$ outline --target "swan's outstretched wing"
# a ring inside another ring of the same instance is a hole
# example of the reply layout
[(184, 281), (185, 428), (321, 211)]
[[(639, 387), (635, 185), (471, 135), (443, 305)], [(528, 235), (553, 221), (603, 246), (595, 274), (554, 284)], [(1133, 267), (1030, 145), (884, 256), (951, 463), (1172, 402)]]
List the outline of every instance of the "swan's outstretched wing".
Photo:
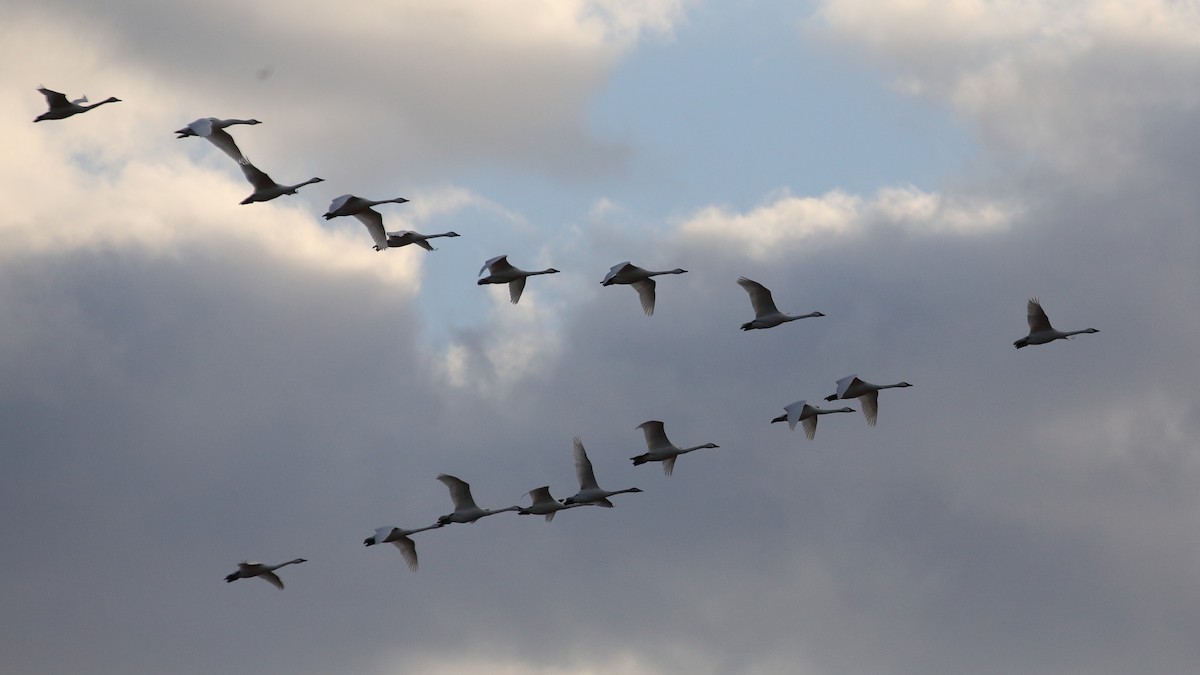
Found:
[(281, 579), (272, 571), (267, 571), (257, 575), (262, 579), (270, 583), (275, 586), (280, 590), (284, 590), (284, 585)]
[(653, 315), (655, 306), (655, 280), (647, 278), (633, 283), (632, 286), (637, 292), (644, 312), (647, 316)]
[(1029, 299), (1027, 306), (1027, 320), (1031, 334), (1053, 330), (1053, 329), (1047, 316), (1036, 297)]
[(418, 568), (418, 559), (414, 541), (406, 536), (400, 536), (391, 542), (400, 552), (408, 567), (415, 572)]
[(223, 152), (236, 161), (240, 163), (245, 161), (245, 157), (236, 144), (232, 136), (215, 124), (214, 118), (200, 118), (186, 126), (196, 134), (206, 139)]
[(846, 398), (849, 390), (853, 387), (863, 383), (856, 375), (851, 375), (837, 381), (837, 398)]
[(248, 182), (258, 191), (277, 187), (277, 185), (267, 174), (256, 167), (246, 158), (239, 162), (239, 166)]
[(472, 497), (469, 484), (453, 476), (445, 474), (439, 474), (436, 478), (448, 488), (456, 511), (478, 509)]
[(48, 107), (52, 110), (70, 107), (70, 103), (64, 94), (39, 86), (38, 91), (45, 97)]
[(879, 394), (878, 390), (874, 390), (857, 397), (861, 404), (864, 415), (869, 425), (874, 426), (876, 425), (878, 410), (878, 398)]
[(602, 284), (606, 285), (619, 273), (628, 267), (633, 267), (629, 261), (624, 261), (611, 267), (602, 282)]
[(784, 407), (787, 414), (786, 419), (790, 429), (794, 431), (796, 424), (800, 421), (800, 417), (806, 404), (806, 400), (799, 400)]
[(511, 280), (508, 284), (510, 296), (510, 300), (512, 304), (517, 304), (524, 290), (527, 278), (523, 276)]
[(381, 214), (373, 209), (369, 207), (353, 214), (355, 218), (364, 224), (379, 250), (384, 250), (388, 247), (386, 234), (384, 228)]
[(507, 260), (507, 255), (500, 255), (486, 261), (477, 276), (482, 275), (484, 271), (489, 271), (493, 275), (501, 272), (515, 269)]
[(530, 491), (528, 493), (532, 501), (532, 505), (547, 504), (552, 504), (557, 503), (550, 494), (549, 490), (549, 486), (543, 486)]
[(778, 311), (773, 299), (771, 292), (764, 286), (756, 282), (745, 277), (741, 277), (736, 281), (740, 286), (748, 292), (756, 317), (759, 318), (765, 315), (776, 314)]
[(806, 436), (810, 440), (814, 438), (818, 420), (818, 415), (815, 414), (802, 420), (801, 423)]
[(344, 194), (332, 200), (327, 211), (327, 215), (336, 212), (344, 207), (348, 201), (354, 198), (352, 194)]
[(655, 420), (651, 420), (643, 423), (638, 428), (642, 429), (644, 434), (645, 440), (648, 450), (653, 450), (663, 447), (671, 447), (672, 445), (666, 436), (663, 422)]
[(579, 483), (581, 491), (599, 489), (594, 474), (592, 464), (588, 458), (581, 440), (578, 436), (573, 439), (573, 452), (577, 479)]

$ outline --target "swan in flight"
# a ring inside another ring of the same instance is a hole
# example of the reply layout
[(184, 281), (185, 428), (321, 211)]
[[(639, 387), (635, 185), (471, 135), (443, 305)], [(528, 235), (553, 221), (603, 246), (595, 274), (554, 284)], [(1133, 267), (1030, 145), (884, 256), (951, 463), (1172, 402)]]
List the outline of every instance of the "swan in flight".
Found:
[(238, 579), (257, 577), (264, 579), (281, 590), (284, 589), (284, 584), (274, 572), (284, 566), (306, 562), (308, 560), (301, 558), (296, 559), (276, 565), (265, 565), (259, 562), (243, 561), (238, 564), (238, 570), (224, 577), (226, 582), (232, 582)]
[(206, 139), (236, 162), (242, 163), (247, 161), (231, 135), (225, 131), (225, 127), (241, 124), (248, 125), (256, 125), (262, 123), (255, 119), (246, 120), (236, 119), (230, 119), (224, 120), (210, 117), (197, 119), (184, 127), (175, 131), (178, 139), (196, 136)]
[(825, 316), (822, 312), (816, 311), (801, 315), (794, 315), (781, 312), (776, 307), (770, 290), (761, 284), (745, 277), (740, 277), (736, 282), (748, 292), (755, 314), (755, 319), (741, 325), (741, 330), (765, 329), (777, 326), (783, 323), (806, 318), (821, 317)]
[(383, 527), (377, 528), (374, 535), (364, 540), (364, 545), (369, 547), (377, 544), (392, 543), (399, 551), (410, 569), (414, 572), (418, 570), (418, 558), (414, 541), (408, 537), (413, 534), (442, 527), (441, 522), (427, 527), (410, 530), (394, 527)]
[(651, 277), (668, 274), (680, 274), (687, 273), (687, 270), (679, 268), (663, 271), (651, 271), (633, 265), (626, 261), (613, 266), (603, 279), (602, 286), (609, 286), (617, 284), (631, 285), (637, 292), (644, 312), (647, 316), (653, 315), (655, 304), (655, 291), (656, 283)]
[(624, 493), (638, 493), (643, 491), (639, 488), (633, 487), (615, 491), (604, 490), (599, 487), (594, 476), (593, 468), (580, 438), (573, 438), (573, 452), (577, 478), (581, 489), (574, 495), (563, 500), (563, 504), (569, 506), (575, 504), (592, 504), (608, 508), (614, 507), (607, 497)]
[(427, 242), (430, 239), (444, 237), (456, 237), (461, 236), (457, 233), (452, 231), (438, 234), (433, 234), (427, 235), (412, 231), (402, 230), (403, 231), (387, 232), (387, 246), (393, 248), (397, 248), (412, 244), (414, 244), (428, 251), (437, 250)]
[(48, 111), (39, 115), (32, 121), (36, 122), (63, 119), (87, 111), (104, 104), (114, 102), (121, 102), (117, 97), (111, 97), (90, 105), (85, 105), (88, 101), (86, 96), (70, 101), (64, 94), (39, 86), (37, 90), (45, 97), (48, 107)]
[(878, 385), (863, 381), (855, 375), (850, 375), (837, 381), (837, 393), (825, 397), (826, 402), (841, 399), (858, 398), (862, 406), (862, 410), (870, 426), (874, 426), (877, 420), (878, 408), (878, 394), (881, 389), (910, 387), (914, 386), (906, 382), (884, 385)]
[(527, 277), (546, 274), (560, 273), (558, 269), (550, 268), (539, 271), (527, 271), (516, 268), (509, 263), (506, 254), (489, 259), (485, 262), (479, 273), (481, 276), (485, 270), (489, 272), (488, 276), (482, 278), (477, 281), (477, 285), (492, 284), (508, 284), (511, 304), (517, 304), (523, 292)]
[(381, 200), (368, 200), (349, 194), (344, 194), (332, 200), (328, 210), (322, 217), (327, 220), (342, 216), (350, 216), (372, 207), (387, 203), (405, 203), (410, 200), (400, 197)]
[(488, 516), (509, 511), (518, 511), (521, 507), (515, 506), (494, 510), (483, 509), (477, 506), (472, 497), (469, 484), (453, 476), (445, 474), (438, 474), (437, 479), (449, 488), (454, 507), (454, 512), (439, 517), (438, 524), (443, 525), (451, 523), (473, 523), (479, 519)]
[(1073, 335), (1100, 332), (1093, 328), (1071, 331), (1060, 331), (1053, 328), (1047, 316), (1036, 297), (1029, 299), (1027, 306), (1027, 320), (1030, 332), (1027, 336), (1014, 341), (1014, 346), (1018, 349), (1031, 345), (1045, 344), (1060, 339), (1068, 339)]
[(245, 205), (256, 202), (265, 202), (284, 195), (294, 195), (299, 188), (312, 183), (323, 182), (323, 178), (315, 177), (294, 185), (281, 185), (272, 180), (269, 175), (255, 167), (248, 159), (243, 159), (238, 163), (245, 177), (254, 188), (254, 192), (239, 203)]
[(588, 505), (586, 504), (575, 504), (567, 505), (556, 500), (551, 496), (548, 485), (533, 489), (528, 493), (533, 503), (527, 507), (522, 507), (517, 511), (521, 515), (544, 515), (546, 522), (551, 522), (558, 511)]
[(672, 476), (675, 461), (679, 455), (706, 448), (719, 448), (714, 442), (687, 448), (679, 448), (672, 444), (666, 436), (663, 421), (651, 420), (643, 423), (636, 428), (643, 431), (647, 448), (647, 452), (641, 455), (630, 458), (635, 466), (654, 461), (662, 462), (662, 467), (665, 475)]
[(810, 405), (804, 400), (799, 400), (784, 407), (785, 414), (771, 420), (771, 423), (787, 422), (790, 429), (794, 430), (798, 422), (802, 423), (806, 437), (810, 440), (814, 438), (819, 415), (835, 413), (847, 413), (854, 412), (853, 408), (845, 407), (834, 409), (823, 409)]

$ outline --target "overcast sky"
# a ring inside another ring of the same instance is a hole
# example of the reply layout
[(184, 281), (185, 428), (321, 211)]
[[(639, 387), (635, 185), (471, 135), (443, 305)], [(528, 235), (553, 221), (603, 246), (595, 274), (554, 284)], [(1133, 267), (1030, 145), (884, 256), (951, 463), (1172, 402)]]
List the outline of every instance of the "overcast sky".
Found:
[[(1182, 673), (1200, 664), (1200, 463), (1195, 448), (1200, 367), (1200, 8), (1171, 0), (857, 0), (724, 2), (677, 0), (393, 0), (359, 8), (318, 1), (169, 3), (5, 0), (0, 6), (0, 179), (6, 198), (0, 221), (0, 669), (9, 674), (416, 673), (587, 674), (712, 673)], [(570, 439), (581, 436), (603, 487), (644, 490), (544, 521), (511, 513), (415, 535), (422, 568), (413, 574), (393, 548), (361, 545), (379, 526), (424, 527), (452, 508), (439, 472), (466, 479), (484, 508), (528, 503), (527, 491), (547, 483), (557, 498), (576, 492)], [(814, 441), (769, 420), (795, 399), (820, 400), (848, 375), (915, 386), (881, 393), (877, 427), (857, 413), (822, 418)], [(281, 183), (324, 177), (295, 196), (241, 207), (251, 189), (229, 158), (199, 138), (176, 140), (171, 131), (204, 116), (262, 119), (230, 130), (247, 156)], [(412, 201), (380, 207), (388, 230), (457, 231), (462, 237), (378, 254), (358, 221), (319, 217), (341, 193)], [(690, 273), (660, 278), (655, 316), (645, 317), (631, 288), (599, 286), (609, 267), (622, 261)], [(677, 445), (720, 444), (678, 459), (673, 476), (628, 461), (645, 450), (638, 424), (654, 418)], [(752, 311), (737, 276), (771, 287), (781, 310), (827, 315), (743, 334)], [(1058, 329), (1099, 328), (1099, 333), (1017, 351), (1028, 297), (1037, 295)], [(563, 271), (532, 279), (515, 307), (504, 288), (475, 285), (482, 261), (505, 252), (517, 267)], [(46, 108), (37, 84), (75, 96), (123, 100), (65, 120), (30, 124)], [(221, 581), (243, 559), (275, 563), (298, 557), (281, 592), (260, 580)]]

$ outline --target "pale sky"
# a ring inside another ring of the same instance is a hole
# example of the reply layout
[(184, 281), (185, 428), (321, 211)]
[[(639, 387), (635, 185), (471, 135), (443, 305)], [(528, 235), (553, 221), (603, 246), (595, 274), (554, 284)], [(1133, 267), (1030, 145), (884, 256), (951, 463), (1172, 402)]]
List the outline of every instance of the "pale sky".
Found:
[[(835, 0), (792, 2), (517, 0), (505, 3), (394, 0), (357, 8), (325, 2), (179, 3), (6, 0), (0, 7), (0, 179), (8, 199), (0, 221), (0, 384), (0, 671), (17, 674), (239, 673), (841, 674), (1190, 672), (1200, 660), (1200, 461), (1195, 453), (1200, 306), (1200, 7), (1170, 0)], [(452, 509), (440, 472), (466, 479), (484, 508), (528, 503), (527, 491), (547, 483), (557, 498), (576, 492), (570, 445), (581, 436), (603, 487), (644, 490), (544, 521), (511, 513), (415, 535), (422, 569), (412, 574), (392, 546), (362, 546), (378, 526), (424, 527)], [(820, 402), (848, 374), (915, 386), (881, 393), (877, 427), (857, 413), (822, 418), (814, 441), (769, 421), (797, 398)], [(245, 154), (282, 184), (323, 177), (294, 196), (241, 207), (251, 189), (231, 159), (201, 139), (176, 140), (171, 131), (203, 116), (263, 120), (230, 129)], [(358, 220), (319, 217), (339, 194), (412, 200), (380, 207), (388, 230), (457, 231), (462, 237), (378, 254)], [(632, 289), (599, 285), (610, 266), (622, 261), (689, 273), (660, 278), (655, 316), (644, 317)], [(672, 476), (628, 460), (646, 449), (636, 425), (655, 418), (677, 445), (720, 444), (679, 458)], [(739, 275), (771, 287), (782, 311), (826, 314), (762, 331), (738, 331), (753, 315)], [(505, 252), (517, 267), (563, 271), (531, 280), (516, 307), (504, 288), (475, 285), (482, 261)], [(1099, 328), (1100, 333), (1015, 351), (1035, 294), (1058, 329)], [(31, 123), (45, 108), (38, 84), (78, 97), (123, 99), (67, 120)], [(309, 562), (281, 569), (284, 592), (257, 579), (222, 582), (243, 558), (276, 564), (299, 556)]]

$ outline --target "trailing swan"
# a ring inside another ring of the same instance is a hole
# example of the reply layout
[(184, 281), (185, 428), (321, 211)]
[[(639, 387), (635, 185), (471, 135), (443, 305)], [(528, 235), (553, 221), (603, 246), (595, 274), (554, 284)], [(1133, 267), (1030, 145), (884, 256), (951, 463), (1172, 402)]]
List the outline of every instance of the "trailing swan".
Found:
[(521, 507), (515, 506), (494, 510), (483, 509), (477, 506), (472, 497), (469, 484), (453, 476), (445, 474), (438, 474), (437, 479), (448, 487), (454, 506), (454, 511), (438, 518), (438, 524), (443, 525), (451, 523), (473, 523), (479, 519), (488, 516), (509, 511), (517, 511)]
[(787, 422), (790, 429), (794, 430), (797, 423), (802, 423), (806, 437), (810, 440), (814, 438), (818, 420), (818, 416), (824, 414), (854, 412), (853, 408), (845, 407), (837, 409), (823, 409), (810, 405), (804, 400), (799, 400), (784, 407), (785, 414), (771, 420), (771, 423)]
[(593, 504), (609, 508), (614, 507), (608, 498), (617, 494), (643, 492), (638, 488), (634, 487), (615, 491), (607, 491), (599, 487), (595, 478), (592, 466), (580, 438), (573, 438), (573, 452), (577, 478), (581, 489), (574, 495), (563, 500), (563, 505), (582, 504)]
[(442, 522), (433, 525), (417, 529), (407, 530), (393, 526), (376, 528), (375, 535), (364, 539), (364, 545), (369, 547), (377, 544), (392, 543), (399, 551), (410, 569), (415, 572), (418, 570), (418, 558), (414, 541), (408, 537), (413, 534), (442, 527)]
[(239, 579), (257, 577), (264, 579), (281, 590), (285, 589), (282, 580), (273, 572), (285, 566), (307, 562), (304, 558), (297, 558), (290, 561), (270, 566), (258, 562), (244, 561), (238, 563), (238, 570), (226, 576), (224, 580), (228, 583)]
[(678, 456), (700, 449), (713, 448), (719, 448), (714, 442), (687, 448), (680, 448), (671, 443), (666, 436), (663, 422), (652, 419), (635, 427), (643, 431), (647, 448), (647, 453), (630, 458), (635, 466), (654, 461), (662, 462), (662, 467), (665, 475), (671, 476), (675, 462)]
[(265, 202), (284, 195), (294, 195), (299, 188), (312, 183), (323, 182), (323, 178), (315, 177), (294, 185), (281, 185), (272, 180), (269, 175), (255, 167), (250, 161), (245, 159), (238, 163), (245, 177), (255, 189), (253, 193), (239, 203), (245, 205), (256, 202)]
[(1100, 332), (1093, 328), (1071, 331), (1060, 331), (1053, 328), (1047, 316), (1036, 297), (1027, 301), (1027, 320), (1030, 332), (1027, 336), (1014, 341), (1014, 347), (1019, 349), (1029, 345), (1045, 344), (1060, 339), (1068, 339), (1073, 335)]
[(531, 276), (559, 273), (559, 270), (553, 268), (537, 271), (528, 271), (519, 269), (508, 263), (506, 254), (489, 259), (480, 270), (479, 276), (485, 271), (489, 272), (488, 276), (482, 278), (477, 281), (477, 285), (492, 284), (508, 284), (511, 304), (517, 304), (523, 292), (527, 278)]
[(877, 385), (861, 380), (855, 375), (851, 375), (837, 381), (837, 391), (833, 394), (826, 397), (825, 401), (832, 401), (842, 399), (858, 398), (867, 421), (870, 426), (874, 426), (877, 420), (878, 408), (878, 393), (881, 389), (910, 387), (914, 386), (906, 382), (884, 385)]
[(246, 120), (234, 119), (224, 120), (210, 117), (197, 119), (184, 127), (175, 131), (177, 139), (197, 136), (205, 139), (237, 162), (242, 163), (247, 160), (230, 134), (223, 129), (229, 126), (241, 124), (248, 125), (256, 125), (262, 123), (255, 119)]
[(687, 270), (679, 268), (663, 271), (654, 271), (643, 269), (626, 261), (613, 266), (602, 281), (602, 287), (617, 284), (631, 285), (637, 291), (644, 313), (648, 316), (653, 315), (655, 304), (655, 292), (656, 284), (652, 277), (662, 275), (687, 273)]
[(801, 315), (793, 315), (781, 312), (777, 308), (773, 300), (771, 291), (761, 284), (745, 277), (740, 277), (736, 282), (749, 293), (756, 319), (741, 325), (741, 330), (765, 329), (777, 326), (783, 323), (806, 318), (821, 317), (825, 316), (822, 312), (816, 311)]
[(111, 97), (90, 105), (83, 105), (89, 101), (86, 96), (70, 101), (64, 94), (39, 86), (37, 90), (45, 97), (48, 107), (48, 111), (39, 115), (32, 121), (36, 122), (63, 119), (78, 114), (83, 113), (107, 103), (120, 102), (119, 98)]

